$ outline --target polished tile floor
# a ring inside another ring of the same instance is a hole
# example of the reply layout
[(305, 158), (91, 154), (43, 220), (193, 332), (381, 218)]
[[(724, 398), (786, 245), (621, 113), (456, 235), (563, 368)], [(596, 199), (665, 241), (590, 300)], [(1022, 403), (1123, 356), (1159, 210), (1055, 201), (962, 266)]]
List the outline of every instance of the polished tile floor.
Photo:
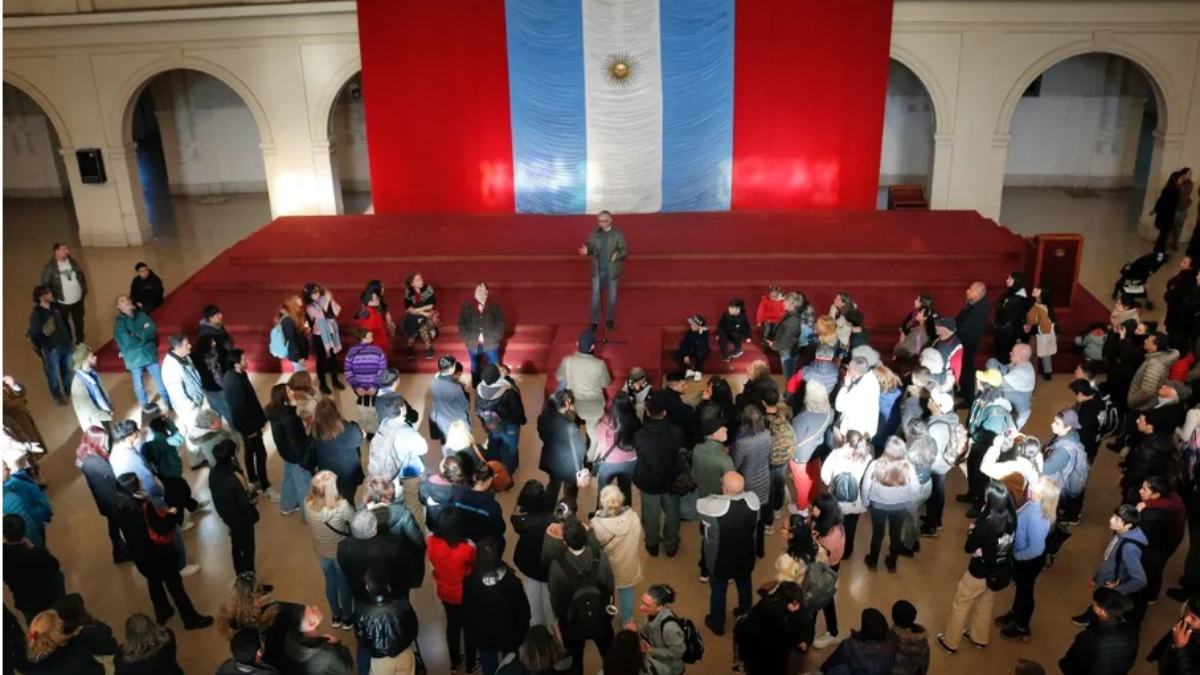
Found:
[[(50, 403), (39, 364), (23, 335), (29, 307), (28, 295), (55, 240), (76, 241), (70, 214), (62, 201), (4, 202), (4, 282), (5, 286), (3, 372), (25, 383), (50, 452), (44, 463), (56, 516), (47, 533), (50, 548), (63, 562), (69, 589), (83, 592), (94, 614), (120, 629), (127, 614), (151, 609), (142, 580), (129, 565), (111, 565), (106, 534), (86, 488), (71, 460), (78, 433), (73, 413)], [(111, 336), (112, 300), (127, 289), (135, 261), (146, 260), (172, 288), (214, 256), (267, 221), (270, 212), (263, 196), (239, 195), (220, 205), (206, 206), (189, 197), (174, 199), (175, 222), (152, 246), (122, 249), (76, 249), (94, 289), (88, 299), (88, 341), (96, 346)], [(1033, 639), (1027, 644), (1006, 643), (994, 630), (986, 650), (965, 649), (952, 658), (934, 648), (932, 673), (1004, 673), (1016, 658), (1033, 658), (1052, 668), (1078, 630), (1068, 620), (1088, 603), (1087, 581), (1107, 544), (1106, 523), (1118, 474), (1113, 454), (1101, 453), (1083, 520), (1054, 568), (1041, 576)], [(896, 599), (907, 598), (919, 606), (919, 621), (935, 633), (943, 628), (955, 587), (967, 564), (961, 547), (968, 522), (961, 507), (951, 503), (941, 538), (926, 541), (916, 560), (901, 560), (897, 574), (869, 573), (858, 554), (844, 566), (838, 604), (843, 636), (858, 625), (859, 612), (868, 605), (887, 611)], [(1004, 223), (1019, 233), (1072, 231), (1086, 234), (1083, 282), (1101, 298), (1111, 287), (1121, 263), (1149, 249), (1126, 220), (1128, 192), (1100, 192), (1098, 199), (1074, 200), (1057, 190), (1023, 189), (1005, 191)], [(324, 606), (322, 578), (310, 548), (307, 530), (295, 516), (285, 518), (267, 504), (258, 531), (258, 570), (279, 598)], [(233, 577), (226, 530), (214, 512), (198, 513), (198, 527), (186, 534), (190, 560), (202, 564), (202, 572), (184, 582), (201, 611), (215, 613)], [(668, 581), (679, 591), (678, 612), (699, 622), (707, 610), (708, 590), (697, 578), (698, 538), (695, 525), (687, 525), (679, 557), (646, 560), (645, 584)], [(421, 625), (420, 646), (434, 675), (449, 672), (443, 640), (444, 617), (430, 582), (413, 594)], [(216, 630), (180, 634), (180, 660), (187, 673), (208, 674), (227, 656), (227, 645)], [(1065, 377), (1039, 384), (1031, 429), (1044, 437), (1054, 412), (1069, 403)], [(1143, 654), (1167, 630), (1180, 607), (1166, 598), (1151, 610), (1142, 632)], [(690, 672), (725, 673), (731, 661), (730, 641), (706, 633), (707, 656)], [(123, 405), (122, 413), (133, 414), (136, 408), (128, 375), (105, 375), (112, 398)], [(532, 425), (523, 435), (520, 480), (536, 476), (538, 445)], [(538, 375), (521, 380), (528, 411), (539, 411), (544, 380)], [(410, 400), (425, 401), (429, 377), (411, 376), (403, 380), (403, 392)], [(756, 585), (770, 579), (770, 559), (784, 544), (778, 536), (755, 575)], [(255, 375), (252, 379), (263, 397), (278, 376)], [(190, 476), (197, 493), (207, 493), (205, 470)], [(1182, 555), (1177, 555), (1166, 572), (1169, 582), (1181, 573)], [(858, 551), (865, 551), (871, 526), (864, 524), (858, 537)], [(1007, 610), (1011, 589), (996, 599), (997, 614)], [(955, 472), (948, 492), (959, 493), (965, 481)], [(271, 456), (271, 476), (278, 482), (283, 467)], [(598, 658), (590, 651), (586, 673), (598, 671)], [(816, 651), (807, 661), (815, 669), (826, 654)], [(1159, 295), (1167, 274), (1163, 273), (1151, 284)], [(501, 497), (507, 514), (512, 508), (513, 494)], [(1154, 672), (1147, 664), (1139, 664), (1136, 673)]]

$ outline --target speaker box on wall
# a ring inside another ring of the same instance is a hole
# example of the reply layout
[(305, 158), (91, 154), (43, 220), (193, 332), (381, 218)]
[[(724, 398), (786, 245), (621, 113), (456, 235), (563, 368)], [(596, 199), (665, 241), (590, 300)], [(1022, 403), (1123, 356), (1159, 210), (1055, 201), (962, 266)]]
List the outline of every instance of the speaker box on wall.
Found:
[(101, 149), (81, 149), (76, 151), (77, 160), (82, 182), (86, 184), (104, 184), (107, 179)]
[(1075, 234), (1046, 234), (1034, 236), (1031, 241), (1030, 275), (1031, 285), (1045, 285), (1052, 293), (1051, 303), (1054, 308), (1071, 307), (1082, 259), (1083, 236)]

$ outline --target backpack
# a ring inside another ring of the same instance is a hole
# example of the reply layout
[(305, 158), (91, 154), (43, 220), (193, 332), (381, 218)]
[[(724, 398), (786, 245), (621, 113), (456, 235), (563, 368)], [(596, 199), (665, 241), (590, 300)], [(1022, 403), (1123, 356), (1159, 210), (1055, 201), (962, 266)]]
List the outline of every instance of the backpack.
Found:
[(1071, 496), (1081, 495), (1087, 484), (1090, 467), (1082, 446), (1076, 446), (1071, 454), (1071, 463), (1066, 472), (1064, 491)]
[(705, 650), (702, 636), (693, 621), (689, 619), (673, 615), (665, 619), (664, 623), (673, 623), (679, 627), (683, 634), (685, 648), (681, 659), (687, 664), (695, 664), (703, 658)]
[(681, 497), (685, 496), (695, 491), (698, 487), (691, 470), (691, 460), (690, 453), (686, 450), (681, 449), (678, 454), (676, 463), (677, 471), (675, 480), (672, 487), (672, 493)]
[(949, 441), (942, 451), (942, 460), (952, 467), (960, 463), (966, 456), (969, 450), (970, 435), (965, 427), (960, 423), (951, 424), (947, 422), (939, 421), (934, 424), (943, 424), (949, 427)]
[[(1147, 549), (1147, 545), (1135, 540), (1123, 537), (1116, 547), (1115, 556), (1116, 556), (1115, 579), (1119, 582), (1121, 577), (1122, 555), (1122, 549), (1128, 544), (1132, 544), (1141, 550), (1143, 557)], [(1138, 591), (1134, 594), (1140, 593), (1142, 591)]]
[(577, 574), (564, 560), (560, 562), (577, 580), (579, 585), (572, 595), (568, 608), (566, 620), (571, 629), (572, 635), (580, 639), (596, 639), (603, 635), (606, 629), (611, 627), (612, 618), (607, 612), (607, 600), (603, 597), (599, 585), (599, 568), (600, 562), (599, 553), (594, 553), (591, 567), (586, 575)]
[(476, 415), (479, 419), (484, 430), (490, 436), (494, 435), (502, 431), (504, 425), (500, 417), (496, 411), (492, 409), (479, 409), (477, 405)]
[(270, 332), (269, 343), (269, 351), (272, 356), (278, 359), (288, 359), (288, 345), (283, 333), (281, 324), (276, 324)]
[(848, 472), (841, 472), (834, 477), (830, 487), (830, 493), (838, 502), (845, 503), (857, 503), (860, 496), (859, 482)]
[(804, 598), (803, 607), (810, 612), (815, 612), (822, 609), (832, 601), (836, 594), (837, 589), (838, 573), (825, 563), (813, 560), (808, 566), (806, 575), (802, 587)]

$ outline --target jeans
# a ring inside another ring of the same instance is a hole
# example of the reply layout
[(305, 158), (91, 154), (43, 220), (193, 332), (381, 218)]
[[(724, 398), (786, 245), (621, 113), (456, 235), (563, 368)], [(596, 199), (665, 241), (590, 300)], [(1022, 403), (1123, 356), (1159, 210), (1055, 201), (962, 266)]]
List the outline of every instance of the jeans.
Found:
[(774, 512), (778, 512), (782, 510), (786, 501), (787, 493), (787, 476), (789, 469), (788, 464), (770, 465), (770, 509)]
[(145, 372), (149, 371), (157, 389), (159, 396), (166, 405), (170, 407), (170, 403), (166, 388), (161, 377), (161, 365), (156, 362), (146, 366), (131, 368), (130, 371), (132, 377), (135, 395), (138, 401), (144, 406), (150, 402), (144, 386), (143, 377)]
[(555, 619), (549, 593), (548, 582), (538, 581), (522, 575), (521, 579), (531, 610), (530, 625), (542, 625), (552, 629)]
[(645, 545), (651, 549), (657, 549), (660, 543), (664, 543), (667, 555), (674, 555), (680, 544), (680, 520), (679, 515), (680, 497), (674, 494), (651, 494), (643, 492), (641, 496), (641, 513), (645, 536)]
[(960, 579), (951, 607), (951, 614), (945, 632), (944, 644), (953, 650), (957, 650), (961, 643), (969, 614), (971, 640), (975, 643), (986, 645), (989, 641), (995, 592), (987, 587), (986, 579), (975, 578), (968, 570)]
[[(217, 412), (224, 420), (228, 424), (232, 424), (232, 417), (231, 410), (223, 391), (205, 391), (205, 395), (211, 408)], [(214, 463), (211, 457), (209, 458), (210, 464)]]
[(500, 661), (505, 654), (499, 651), (487, 650), (479, 650), (479, 662), (484, 675), (494, 675), (498, 669)]
[(519, 443), (521, 427), (515, 424), (508, 424), (499, 432), (488, 436), (488, 449), (495, 452), (499, 460), (509, 472), (510, 476), (515, 476), (519, 465)]
[(283, 513), (301, 509), (301, 519), (304, 520), (304, 514), (301, 508), (303, 501), (308, 493), (309, 485), (312, 479), (312, 474), (298, 465), (284, 461), (284, 473), (280, 499), (280, 508)]
[(325, 591), (333, 618), (349, 619), (354, 615), (351, 590), (348, 580), (335, 559), (319, 557), (318, 559), (325, 581)]
[(608, 299), (606, 317), (607, 321), (615, 321), (615, 314), (618, 292), (618, 279), (612, 277), (607, 273), (595, 273), (592, 277), (591, 319), (594, 324), (599, 322), (602, 286), (606, 286)]
[(633, 587), (617, 588), (617, 596), (618, 614), (621, 626), (631, 621), (633, 617), (634, 591)]
[[(713, 575), (710, 580), (710, 603), (709, 620), (715, 627), (723, 629), (726, 621), (726, 598), (730, 578)], [(738, 606), (735, 611), (739, 614), (749, 611), (752, 607), (751, 580), (750, 576), (745, 576), (733, 579), (738, 595)]]
[(480, 344), (476, 344), (468, 349), (468, 353), (470, 361), (470, 369), (473, 386), (478, 386), (481, 380), (482, 359), (486, 357), (487, 362), (498, 366), (500, 363), (498, 348), (486, 349)]
[(73, 374), (72, 363), (72, 349), (69, 347), (61, 349), (49, 349), (42, 352), (44, 370), (52, 397), (57, 400), (65, 397), (69, 398)]
[(601, 490), (615, 479), (619, 488), (622, 492), (627, 506), (632, 505), (632, 479), (636, 464), (636, 460), (621, 463), (599, 462), (596, 473), (597, 510), (599, 510), (599, 494)]
[(85, 342), (84, 333), (84, 312), (85, 308), (84, 301), (82, 298), (74, 304), (56, 303), (63, 317), (64, 323), (68, 324), (75, 344), (80, 344)]
[(876, 562), (879, 556), (886, 526), (889, 537), (889, 550), (888, 557), (894, 561), (902, 549), (901, 531), (907, 510), (902, 506), (888, 510), (872, 507), (869, 510), (872, 522), (872, 531), (869, 558)]
[(262, 490), (266, 490), (270, 485), (267, 473), (266, 461), (267, 457), (262, 431), (243, 436), (246, 478), (250, 483), (258, 483)]
[(293, 367), (295, 372), (307, 372), (308, 370), (307, 361), (289, 361)]
[(446, 617), (446, 638), (448, 653), (450, 658), (452, 669), (464, 663), (464, 654), (460, 650), (460, 644), (465, 642), (465, 664), (467, 672), (472, 671), (477, 661), (476, 650), (469, 636), (464, 636), (463, 625), (463, 605), (450, 603), (442, 601)]
[(930, 495), (925, 505), (925, 525), (928, 527), (940, 527), (942, 524), (942, 518), (944, 510), (945, 498), (945, 488), (946, 474), (940, 474), (932, 471), (931, 476), (931, 481), (932, 487)]
[(796, 358), (794, 355), (789, 352), (781, 352), (780, 357), (781, 365), (785, 382), (789, 381), (795, 372)]
[(1035, 607), (1034, 587), (1037, 579), (1045, 564), (1045, 554), (1029, 560), (1017, 560), (1013, 561), (1012, 580), (1015, 587), (1015, 592), (1011, 612), (1015, 616), (1017, 625), (1028, 630)]

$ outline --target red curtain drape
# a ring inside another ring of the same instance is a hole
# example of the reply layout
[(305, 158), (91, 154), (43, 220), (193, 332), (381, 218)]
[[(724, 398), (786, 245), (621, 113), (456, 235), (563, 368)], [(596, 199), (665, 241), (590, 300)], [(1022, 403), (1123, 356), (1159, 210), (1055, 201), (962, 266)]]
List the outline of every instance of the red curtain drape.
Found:
[(358, 0), (363, 87), (374, 207), (377, 213), (456, 212), (510, 212), (514, 211), (512, 156), (504, 2), (500, 0), (464, 0), (421, 2), (390, 0)]
[(736, 9), (732, 207), (736, 209), (874, 208), (878, 182), (891, 36), (892, 0), (737, 0)]

